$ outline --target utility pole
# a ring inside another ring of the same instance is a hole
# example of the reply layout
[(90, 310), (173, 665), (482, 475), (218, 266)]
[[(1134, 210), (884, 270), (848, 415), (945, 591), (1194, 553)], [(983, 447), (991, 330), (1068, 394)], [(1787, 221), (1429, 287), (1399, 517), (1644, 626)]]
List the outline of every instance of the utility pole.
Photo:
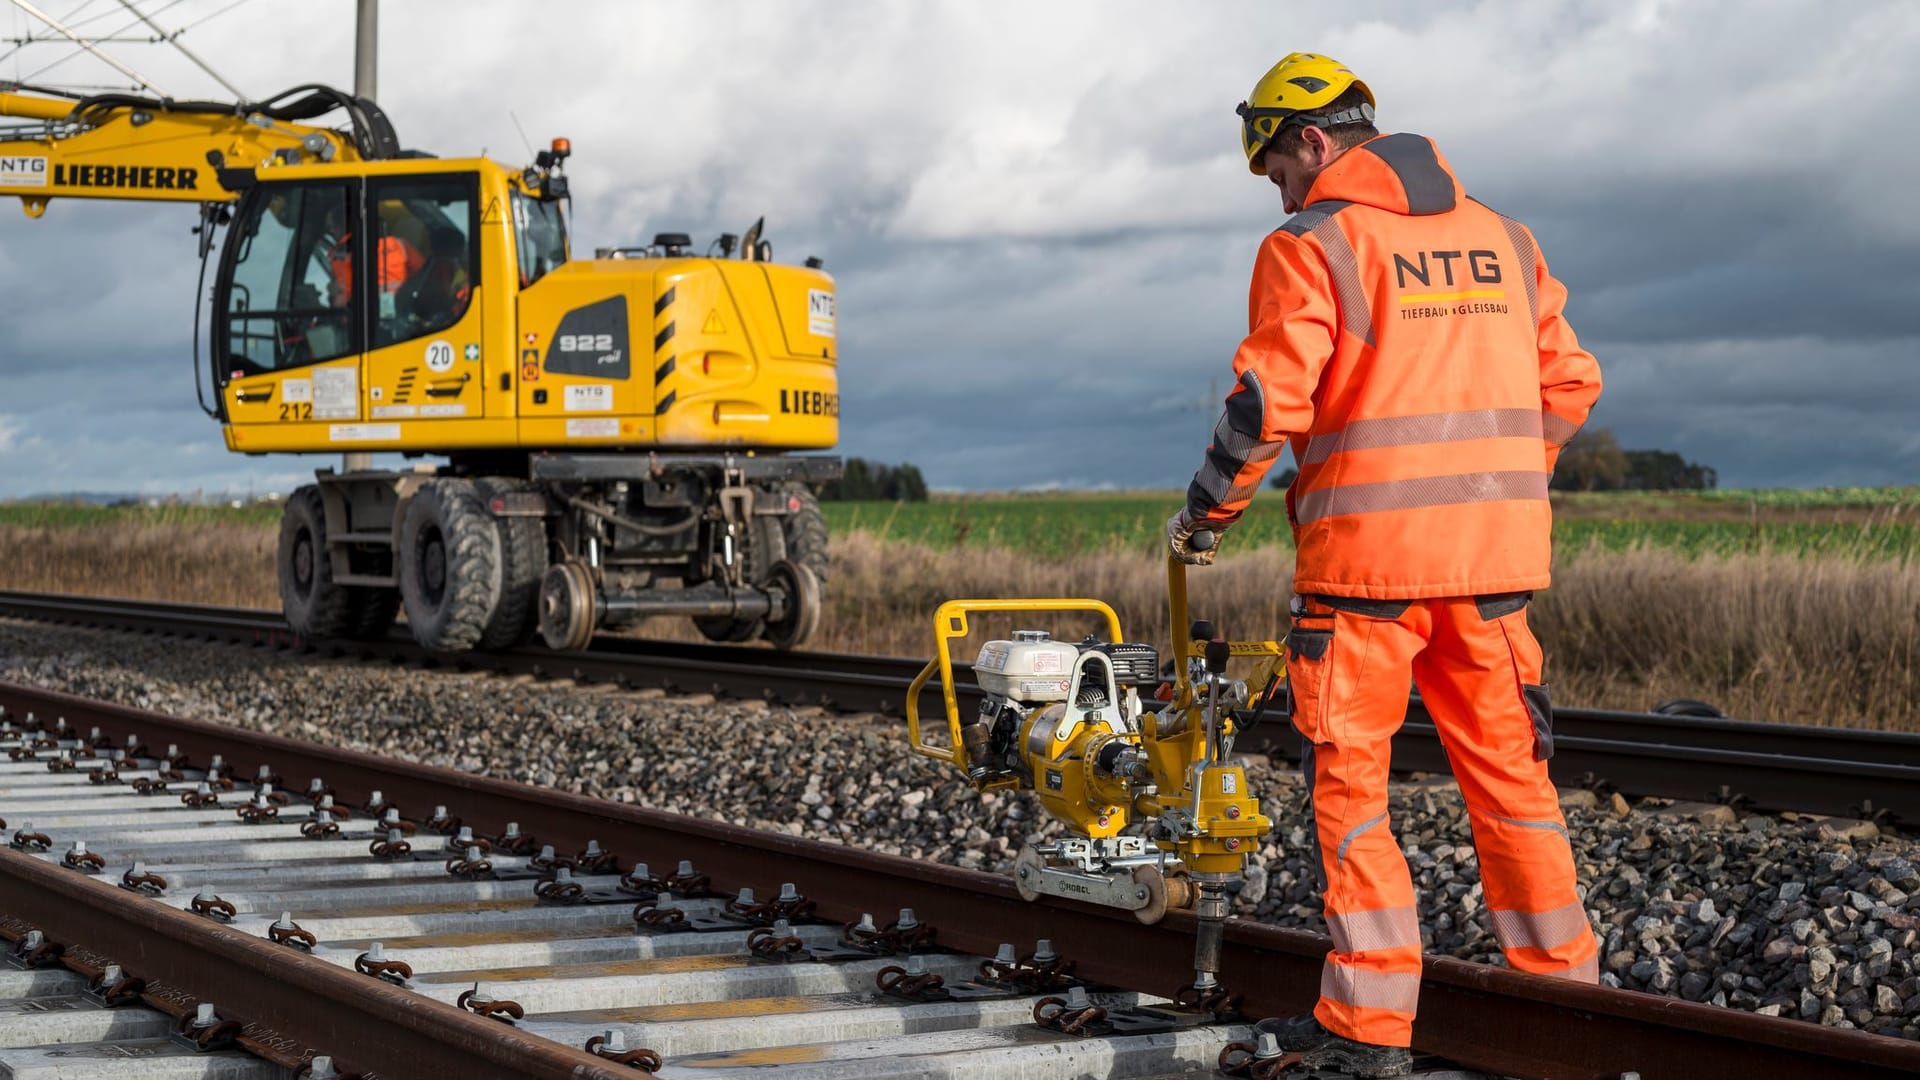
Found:
[[(354, 96), (370, 99), (376, 97), (377, 71), (377, 58), (378, 0), (357, 0), (357, 11), (354, 86)], [(367, 452), (345, 453), (342, 458), (343, 472), (368, 471), (373, 467), (372, 454)]]

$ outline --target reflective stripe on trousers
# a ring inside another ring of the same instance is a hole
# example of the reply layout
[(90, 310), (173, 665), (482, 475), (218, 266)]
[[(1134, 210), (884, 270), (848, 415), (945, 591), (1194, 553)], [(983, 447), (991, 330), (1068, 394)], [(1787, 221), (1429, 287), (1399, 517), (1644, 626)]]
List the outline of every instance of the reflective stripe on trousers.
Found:
[(1386, 972), (1329, 962), (1324, 965), (1320, 992), (1323, 999), (1359, 1008), (1412, 1015), (1416, 1011), (1421, 977), (1418, 973)]

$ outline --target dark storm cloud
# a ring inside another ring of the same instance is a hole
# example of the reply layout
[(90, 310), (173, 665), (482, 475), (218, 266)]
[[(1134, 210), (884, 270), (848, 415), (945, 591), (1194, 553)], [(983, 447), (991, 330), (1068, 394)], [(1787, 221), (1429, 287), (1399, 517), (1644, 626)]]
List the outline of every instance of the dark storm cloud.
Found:
[[(538, 145), (554, 134), (573, 138), (577, 250), (647, 241), (656, 231), (739, 232), (763, 213), (779, 259), (819, 254), (839, 281), (844, 453), (920, 464), (937, 487), (1183, 486), (1197, 464), (1246, 321), (1246, 278), (1259, 240), (1283, 218), (1275, 192), (1243, 169), (1230, 108), (1288, 48), (1320, 49), (1353, 63), (1380, 94), (1386, 126), (1434, 135), (1473, 193), (1532, 226), (1570, 294), (1569, 317), (1604, 365), (1608, 387), (1593, 420), (1632, 446), (1667, 446), (1718, 468), (1727, 484), (1883, 483), (1920, 480), (1920, 441), (1907, 418), (1920, 411), (1920, 213), (1909, 200), (1920, 146), (1898, 137), (1919, 86), (1920, 12), (1899, 1), (1839, 6), (1721, 2), (1187, 5), (975, 2), (904, 4), (836, 2), (743, 4), (728, 18), (707, 3), (581, 4), (568, 21), (597, 31), (573, 35), (541, 12), (505, 2), (480, 4), (458, 29), (422, 7), (392, 5), (384, 12), (381, 97), (409, 146), (516, 161), (526, 156), (509, 109)], [(194, 276), (190, 210), (57, 202), (38, 223), (0, 209), (0, 496), (51, 489), (234, 488), (283, 484), (326, 459), (235, 457), (195, 408), (187, 355)], [(208, 23), (196, 49), (258, 93), (288, 82), (260, 35), (300, 41), (320, 62), (299, 80), (349, 81), (351, 25), (319, 7), (284, 4)], [(205, 93), (193, 72), (174, 70), (176, 92)]]

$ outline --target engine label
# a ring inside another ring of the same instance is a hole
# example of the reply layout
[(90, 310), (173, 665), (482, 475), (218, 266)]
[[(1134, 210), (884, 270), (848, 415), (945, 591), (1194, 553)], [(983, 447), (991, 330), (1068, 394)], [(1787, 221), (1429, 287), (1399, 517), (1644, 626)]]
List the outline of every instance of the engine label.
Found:
[(1062, 791), (1064, 786), (1063, 775), (1059, 770), (1046, 769), (1046, 785), (1049, 790), (1057, 792)]
[(604, 419), (568, 419), (565, 423), (565, 435), (569, 438), (609, 438), (618, 437), (620, 433), (618, 420), (610, 418)]
[(1061, 673), (1064, 669), (1064, 658), (1060, 653), (1051, 651), (1041, 651), (1032, 654), (1032, 670), (1034, 674), (1049, 673)]
[(985, 645), (979, 653), (974, 666), (996, 672), (1004, 670), (1008, 656), (1008, 644), (1001, 641), (993, 641)]
[(0, 156), (0, 186), (46, 186), (48, 159), (44, 157)]

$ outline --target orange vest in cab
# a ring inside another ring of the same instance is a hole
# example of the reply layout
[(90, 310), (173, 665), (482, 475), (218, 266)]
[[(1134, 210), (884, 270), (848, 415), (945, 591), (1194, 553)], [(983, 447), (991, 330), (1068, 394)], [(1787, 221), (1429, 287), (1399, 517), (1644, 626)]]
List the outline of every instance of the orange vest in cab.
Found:
[(1563, 317), (1566, 290), (1551, 274), (1529, 230), (1468, 197), (1430, 140), (1414, 134), (1378, 136), (1341, 156), (1316, 179), (1301, 211), (1265, 240), (1255, 264), (1250, 299), (1250, 331), (1233, 360), (1238, 379), (1187, 498), (1190, 516), (1224, 523), (1238, 519), (1281, 450), (1290, 442), (1300, 471), (1286, 498), (1297, 546), (1295, 592), (1397, 600), (1541, 589), (1549, 584), (1550, 538), (1549, 476), (1560, 449), (1581, 426), (1600, 391), (1600, 372)]

